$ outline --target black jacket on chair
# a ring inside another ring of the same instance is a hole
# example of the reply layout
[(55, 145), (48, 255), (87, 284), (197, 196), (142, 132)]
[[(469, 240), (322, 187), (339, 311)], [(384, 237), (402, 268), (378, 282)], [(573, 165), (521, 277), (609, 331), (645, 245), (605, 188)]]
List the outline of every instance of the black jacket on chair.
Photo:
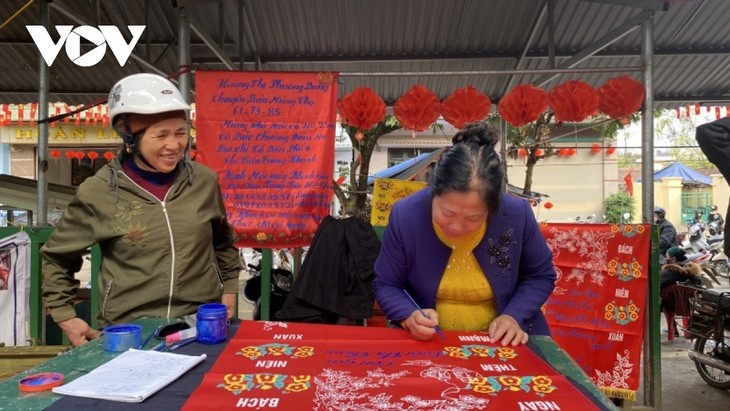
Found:
[(371, 225), (358, 218), (337, 219), (328, 215), (319, 225), (305, 259), (284, 305), (277, 315), (278, 320), (289, 321), (323, 323), (337, 323), (340, 317), (355, 320), (371, 317), (374, 302), (371, 284), (374, 277), (374, 263), (380, 248), (380, 242)]

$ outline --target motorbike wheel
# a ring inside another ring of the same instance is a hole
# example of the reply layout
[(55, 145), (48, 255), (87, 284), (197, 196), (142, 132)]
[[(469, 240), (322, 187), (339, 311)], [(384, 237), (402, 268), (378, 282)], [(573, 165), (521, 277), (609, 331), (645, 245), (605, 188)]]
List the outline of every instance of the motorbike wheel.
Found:
[[(716, 388), (725, 390), (730, 389), (730, 374), (720, 369), (696, 362), (696, 368), (702, 379), (711, 386)], [(727, 354), (723, 355), (718, 352), (718, 344), (713, 338), (700, 337), (695, 341), (694, 350), (700, 353), (717, 358), (721, 356), (726, 363), (729, 358)], [(730, 350), (730, 330), (724, 329), (724, 338), (725, 350)]]
[(711, 263), (716, 274), (720, 276), (725, 278), (729, 278), (730, 276), (730, 269), (727, 264), (727, 260), (715, 260), (717, 261), (713, 261), (709, 262)]

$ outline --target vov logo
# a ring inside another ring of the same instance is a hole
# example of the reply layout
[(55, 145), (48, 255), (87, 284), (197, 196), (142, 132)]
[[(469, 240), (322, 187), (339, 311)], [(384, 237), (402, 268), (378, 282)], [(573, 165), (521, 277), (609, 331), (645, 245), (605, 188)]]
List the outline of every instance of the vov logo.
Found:
[[(26, 27), (46, 63), (49, 67), (53, 64), (61, 49), (65, 45), (66, 54), (72, 62), (81, 67), (90, 67), (98, 63), (106, 53), (108, 45), (120, 65), (124, 66), (146, 27), (142, 25), (131, 25), (127, 27), (132, 36), (131, 42), (127, 43), (118, 27), (110, 25), (101, 25), (97, 28), (92, 26), (79, 26), (75, 28), (70, 25), (59, 25), (55, 26), (60, 38), (55, 43), (45, 27), (41, 25), (28, 25)], [(81, 42), (82, 38), (96, 46), (91, 50), (81, 55)]]

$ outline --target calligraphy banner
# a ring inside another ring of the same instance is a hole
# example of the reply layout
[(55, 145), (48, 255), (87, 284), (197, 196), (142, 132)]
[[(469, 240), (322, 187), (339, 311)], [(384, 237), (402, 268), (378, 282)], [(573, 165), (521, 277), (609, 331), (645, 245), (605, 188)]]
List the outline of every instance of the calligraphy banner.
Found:
[(556, 287), (545, 307), (553, 338), (584, 370), (608, 396), (635, 401), (639, 386), (641, 350), (644, 330), (649, 272), (650, 225), (566, 224), (543, 224), (542, 232), (553, 255), (553, 260), (557, 273)]
[(387, 225), (391, 209), (395, 202), (425, 188), (427, 184), (425, 182), (401, 180), (385, 178), (375, 178), (373, 185), (373, 191), (371, 221), (371, 225), (385, 227)]
[(337, 75), (332, 73), (285, 72), (196, 71), (196, 129), (197, 149), (196, 160), (214, 169), (218, 174), (229, 219), (239, 237), (238, 247), (268, 247), (273, 248), (305, 246), (310, 243), (320, 221), (331, 212), (337, 89)]
[(557, 410), (578, 409), (583, 410), (610, 409), (586, 390), (555, 370), (538, 354), (539, 349), (529, 344), (516, 347), (505, 347), (490, 341), (486, 333), (474, 332), (463, 333), (445, 332), (446, 340), (436, 339), (426, 342), (414, 340), (406, 330), (392, 328), (272, 322), (243, 321), (237, 332), (184, 406), (184, 410), (211, 409), (221, 410), (241, 408), (278, 408), (288, 410), (489, 410)]

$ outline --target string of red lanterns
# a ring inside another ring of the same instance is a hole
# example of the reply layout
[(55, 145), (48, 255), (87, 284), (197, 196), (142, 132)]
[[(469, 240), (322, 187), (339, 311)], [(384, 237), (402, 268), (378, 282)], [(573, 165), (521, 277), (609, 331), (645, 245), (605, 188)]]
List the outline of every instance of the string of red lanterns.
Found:
[[(644, 101), (644, 89), (642, 84), (627, 75), (610, 79), (597, 90), (587, 83), (579, 80), (569, 80), (553, 88), (550, 93), (539, 87), (529, 84), (517, 85), (501, 99), (497, 111), (503, 119), (514, 127), (521, 127), (537, 120), (546, 109), (551, 108), (558, 122), (579, 122), (600, 112), (612, 119), (622, 119), (638, 110)], [(415, 131), (424, 131), (441, 115), (445, 121), (457, 128), (463, 128), (464, 124), (486, 118), (491, 108), (491, 99), (471, 86), (456, 90), (440, 104), (436, 95), (424, 86), (416, 85), (398, 99), (394, 106), (394, 114), (404, 128)], [(338, 101), (338, 107), (343, 123), (359, 129), (359, 136), (385, 118), (386, 107), (382, 99), (370, 87), (359, 87)]]
[[(99, 153), (93, 150), (88, 152), (68, 150), (64, 154), (67, 159), (72, 160), (81, 160), (86, 157), (93, 161), (99, 158)], [(59, 158), (61, 155), (61, 151), (57, 149), (53, 149), (49, 151), (50, 156), (55, 159)], [(111, 151), (107, 151), (102, 155), (107, 161), (111, 161), (116, 155)]]

